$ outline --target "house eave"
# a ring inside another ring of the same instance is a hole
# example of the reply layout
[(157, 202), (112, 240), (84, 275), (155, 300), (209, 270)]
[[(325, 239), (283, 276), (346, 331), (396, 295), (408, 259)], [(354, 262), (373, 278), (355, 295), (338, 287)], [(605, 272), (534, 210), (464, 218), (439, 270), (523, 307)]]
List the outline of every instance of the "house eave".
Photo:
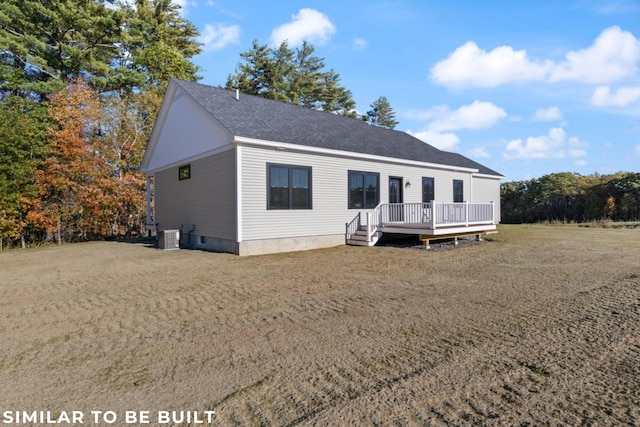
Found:
[(501, 175), (492, 175), (480, 173), (475, 173), (474, 176), (480, 178), (495, 179), (500, 180), (505, 178), (505, 176)]
[(222, 152), (230, 150), (234, 148), (232, 144), (228, 145), (204, 152), (197, 155), (186, 158), (180, 159), (180, 160), (151, 169), (142, 170), (142, 172), (149, 176), (153, 175), (156, 173), (193, 162)]
[[(469, 168), (458, 166), (433, 163), (368, 154), (339, 150), (329, 149), (303, 145), (264, 140), (240, 136), (234, 136), (234, 143), (238, 145), (261, 147), (262, 148), (268, 148), (279, 151), (286, 151), (288, 150), (298, 152), (318, 154), (337, 157), (365, 160), (429, 168), (468, 173), (476, 174), (480, 171), (475, 168)], [(487, 177), (498, 178), (492, 175), (486, 175)]]

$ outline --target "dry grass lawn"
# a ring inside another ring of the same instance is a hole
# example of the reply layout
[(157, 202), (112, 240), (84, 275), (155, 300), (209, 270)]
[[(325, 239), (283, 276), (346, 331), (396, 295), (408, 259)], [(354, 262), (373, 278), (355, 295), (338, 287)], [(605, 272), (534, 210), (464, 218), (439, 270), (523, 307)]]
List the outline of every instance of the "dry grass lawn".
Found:
[[(500, 233), (480, 244), (441, 252), (389, 247), (338, 247), (333, 249), (247, 258), (196, 251), (158, 251), (140, 243), (99, 242), (0, 253), (0, 426), (3, 411), (115, 411), (122, 426), (124, 411), (150, 411), (153, 426), (156, 411), (215, 411), (214, 426), (373, 425), (640, 425), (640, 229), (624, 230), (552, 226), (500, 226)], [(84, 425), (94, 425), (85, 414)]]

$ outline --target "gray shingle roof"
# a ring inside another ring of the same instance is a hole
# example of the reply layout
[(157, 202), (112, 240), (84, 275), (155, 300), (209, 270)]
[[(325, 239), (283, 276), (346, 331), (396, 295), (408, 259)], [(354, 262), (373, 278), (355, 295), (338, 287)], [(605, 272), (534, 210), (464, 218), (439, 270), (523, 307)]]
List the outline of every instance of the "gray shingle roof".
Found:
[(233, 91), (181, 80), (171, 80), (179, 86), (234, 135), (243, 137), (329, 149), (446, 165), (478, 169), (481, 174), (500, 176), (502, 175), (460, 154), (442, 151), (404, 132), (379, 127), (368, 124), (363, 121), (241, 93), (238, 101)]

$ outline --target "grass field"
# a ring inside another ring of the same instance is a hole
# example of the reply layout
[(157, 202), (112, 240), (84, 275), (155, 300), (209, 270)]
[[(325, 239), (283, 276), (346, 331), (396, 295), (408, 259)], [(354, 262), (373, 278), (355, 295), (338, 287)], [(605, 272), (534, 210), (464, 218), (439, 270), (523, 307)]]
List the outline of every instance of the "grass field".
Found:
[(500, 233), (479, 244), (440, 252), (391, 247), (352, 247), (245, 258), (197, 251), (159, 251), (141, 243), (99, 242), (0, 252), (0, 425), (7, 424), (2, 411), (81, 412), (84, 425), (95, 425), (90, 411), (111, 411), (118, 416), (113, 425), (125, 425), (125, 411), (149, 411), (151, 425), (203, 425), (193, 422), (160, 422), (157, 411), (215, 411), (212, 426), (370, 425), (639, 425), (640, 417), (640, 229), (585, 228), (566, 226), (499, 226)]

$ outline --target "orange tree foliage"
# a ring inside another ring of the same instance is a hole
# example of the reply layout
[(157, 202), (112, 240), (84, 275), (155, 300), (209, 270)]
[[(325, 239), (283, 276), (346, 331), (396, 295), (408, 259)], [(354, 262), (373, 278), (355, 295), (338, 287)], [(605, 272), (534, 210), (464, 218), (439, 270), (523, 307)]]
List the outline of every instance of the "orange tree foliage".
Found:
[(9, 96), (0, 99), (0, 250), (5, 242), (9, 245), (15, 241), (27, 242), (33, 240), (32, 235), (38, 230), (37, 223), (33, 224), (28, 215), (38, 200), (38, 188), (35, 182), (35, 172), (42, 158), (46, 156), (47, 150), (47, 129), (50, 123), (47, 117), (47, 110), (44, 104), (13, 96)]
[(109, 210), (111, 217), (112, 234), (130, 236), (140, 232), (146, 216), (145, 205), (145, 177), (139, 170), (155, 115), (157, 100), (150, 91), (133, 95), (127, 98), (113, 97), (104, 101), (102, 112), (102, 132), (100, 156), (109, 178), (105, 190), (109, 197)]
[(65, 89), (52, 95), (49, 113), (57, 126), (51, 131), (51, 154), (42, 164), (37, 176), (40, 193), (39, 205), (30, 215), (45, 227), (48, 234), (58, 240), (73, 241), (123, 235), (132, 235), (140, 231), (142, 212), (144, 208), (144, 178), (137, 170), (144, 147), (130, 135), (126, 118), (118, 108), (110, 108), (109, 101), (101, 101), (97, 93), (81, 80), (74, 80)]
[(74, 81), (62, 90), (53, 94), (50, 98), (51, 102), (49, 113), (56, 125), (50, 132), (51, 142), (50, 147), (51, 153), (44, 161), (36, 176), (40, 192), (40, 208), (33, 215), (41, 218), (41, 223), (45, 225), (48, 233), (56, 233), (58, 240), (77, 240), (99, 231), (95, 229), (96, 216), (91, 216), (102, 201), (101, 183), (103, 178), (96, 152), (96, 141), (99, 135), (100, 109), (97, 94), (81, 81)]

